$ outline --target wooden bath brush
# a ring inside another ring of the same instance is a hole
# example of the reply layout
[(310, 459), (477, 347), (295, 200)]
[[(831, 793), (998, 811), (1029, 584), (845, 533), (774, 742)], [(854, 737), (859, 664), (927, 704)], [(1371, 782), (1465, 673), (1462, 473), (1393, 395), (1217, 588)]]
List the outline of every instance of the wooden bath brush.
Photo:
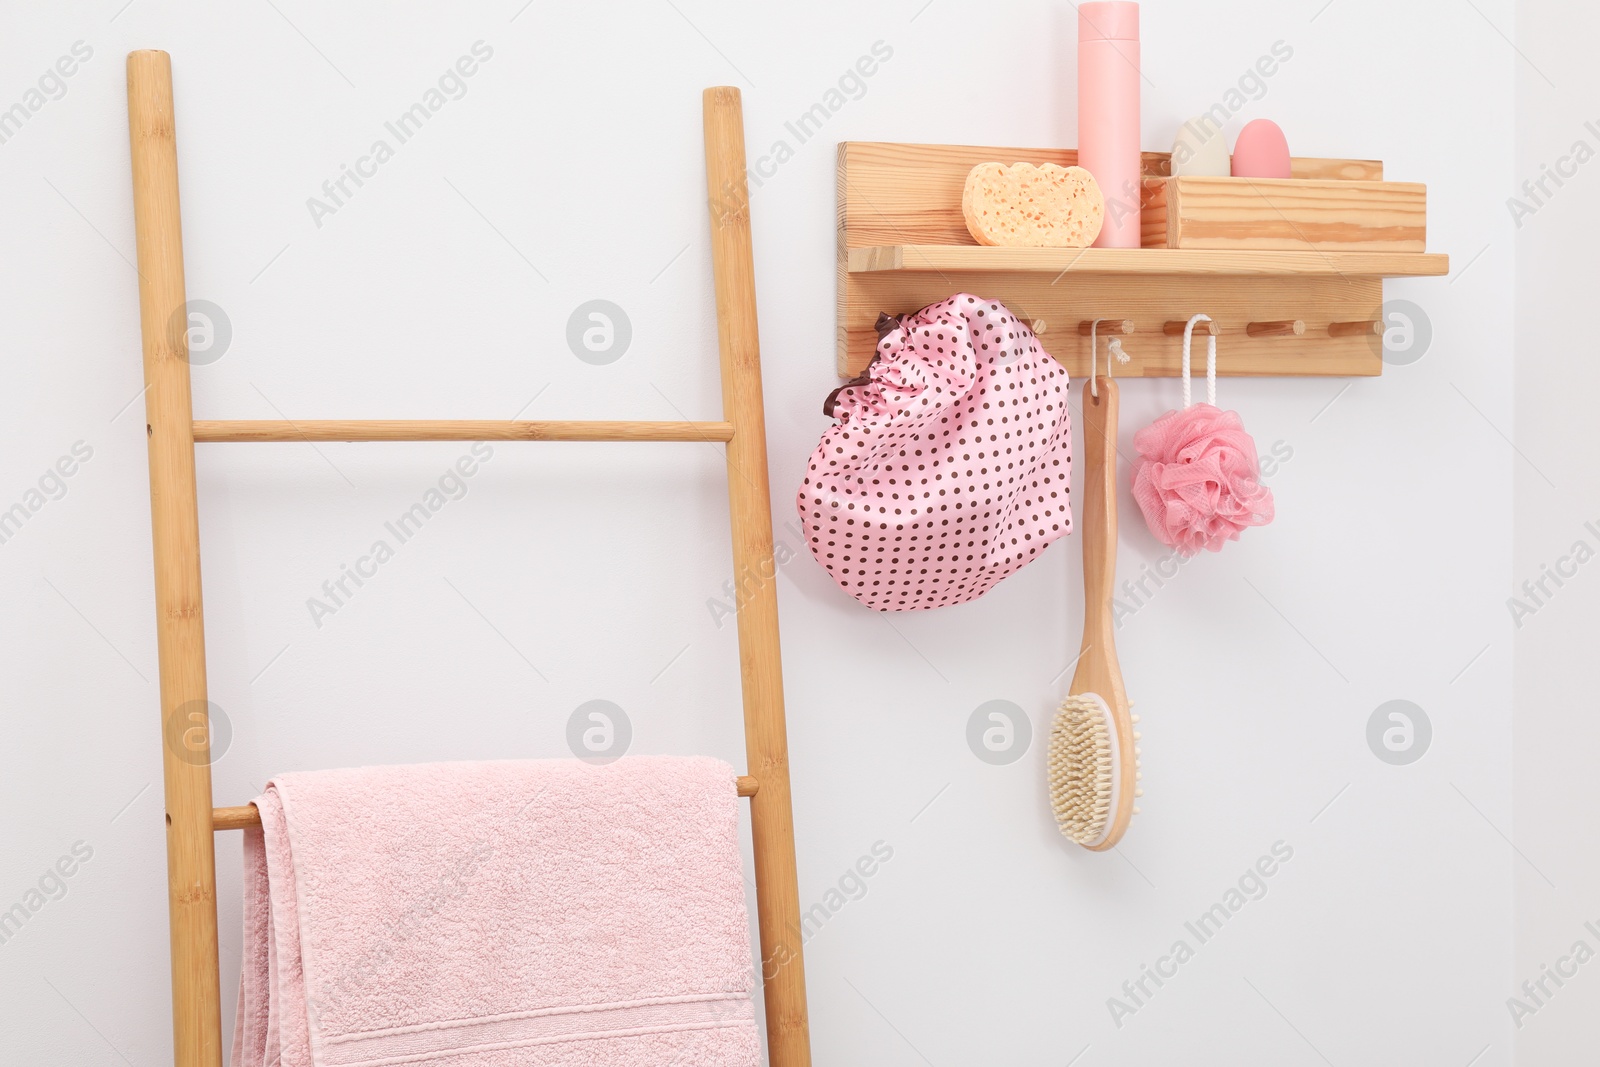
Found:
[(1139, 740), (1115, 652), (1113, 605), (1117, 534), (1116, 503), (1116, 435), (1118, 400), (1117, 385), (1109, 378), (1091, 378), (1082, 395), (1085, 471), (1080, 533), (1083, 545), (1085, 615), (1080, 654), (1068, 696), (1053, 720), (1048, 757), (1048, 776), (1052, 808), (1062, 834), (1090, 850), (1101, 851), (1114, 847), (1137, 812)]

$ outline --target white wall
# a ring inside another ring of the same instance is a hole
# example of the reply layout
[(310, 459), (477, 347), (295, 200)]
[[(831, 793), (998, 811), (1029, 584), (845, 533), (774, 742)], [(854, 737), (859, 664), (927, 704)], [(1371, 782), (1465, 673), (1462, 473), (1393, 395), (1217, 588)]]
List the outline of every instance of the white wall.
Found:
[[(1389, 283), (1431, 322), (1431, 348), (1376, 380), (1224, 381), (1222, 394), (1263, 444), (1293, 450), (1272, 480), (1279, 520), (1182, 569), (1119, 633), (1125, 676), (1145, 722), (1145, 810), (1116, 855), (1088, 855), (1057, 836), (1043, 797), (1043, 738), (1077, 646), (1081, 593), (1074, 538), (976, 604), (891, 619), (862, 610), (802, 556), (780, 576), (802, 900), (816, 903), (879, 840), (894, 858), (807, 943), (814, 1048), (819, 1064), (1510, 1063), (1511, 886), (1511, 643), (1504, 602), (1512, 543), (1512, 225), (1501, 200), (1512, 179), (1512, 4), (1151, 0), (1145, 4), (1146, 148), (1164, 148), (1180, 120), (1217, 102), (1279, 40), (1295, 53), (1237, 118), (1277, 117), (1298, 154), (1384, 158), (1391, 177), (1429, 183), (1432, 248), (1453, 254), (1452, 278)], [(232, 346), (193, 375), (200, 417), (713, 417), (719, 409), (700, 134), (700, 88), (741, 84), (752, 155), (782, 137), (796, 152), (753, 196), (776, 516), (784, 523), (833, 378), (833, 144), (848, 139), (1071, 145), (1075, 139), (1070, 6), (1028, 2), (550, 5), (210, 5), (115, 1), (12, 9), (0, 45), (0, 107), (81, 39), (94, 55), (0, 152), (7, 234), (0, 297), (8, 338), (0, 501), (9, 506), (80, 439), (94, 455), (0, 552), (7, 701), (0, 908), (81, 840), (94, 855), (0, 952), (0, 1062), (156, 1065), (170, 1052), (154, 632), (137, 330), (123, 74), (128, 49), (161, 46), (174, 56), (189, 292), (226, 310)], [(234, 734), (215, 771), (218, 802), (244, 803), (274, 771), (366, 763), (563, 754), (566, 717), (599, 696), (629, 711), (636, 752), (708, 752), (742, 764), (734, 632), (707, 609), (730, 575), (719, 451), (710, 447), (499, 446), (469, 488), (319, 629), (305, 606), (463, 451), (458, 446), (285, 445), (203, 450), (199, 466), (212, 692)], [(495, 51), (455, 100), (318, 229), (305, 203), (479, 39)], [(1368, 716), (1389, 699), (1414, 700), (1433, 722), (1433, 746), (1419, 763), (1392, 767), (1367, 748)], [(625, 308), (634, 340), (619, 362), (592, 367), (567, 351), (567, 316), (594, 297)], [(964, 740), (970, 712), (1000, 698), (1032, 715), (1033, 747), (1008, 767), (981, 763)], [(785, 128), (879, 40), (894, 54), (817, 137), (797, 145)], [(1184, 929), (1280, 840), (1294, 855), (1209, 944)], [(1197, 954), (1119, 1029), (1106, 1002), (1181, 937)], [(226, 998), (238, 963), (237, 838), (219, 845)], [(1176, 382), (1128, 383), (1122, 441), (1176, 401)], [(1162, 554), (1124, 497), (1123, 576)], [(1581, 478), (1579, 453), (1520, 442), (1557, 482)], [(1561, 885), (1577, 861), (1570, 848), (1534, 849), (1526, 850)]]
[[(1594, 1020), (1600, 1009), (1600, 965), (1576, 961), (1600, 950), (1600, 863), (1592, 844), (1600, 833), (1600, 789), (1591, 764), (1600, 736), (1593, 712), (1600, 674), (1595, 652), (1600, 594), (1600, 570), (1586, 561), (1600, 546), (1600, 474), (1596, 471), (1591, 399), (1600, 388), (1600, 372), (1582, 335), (1596, 280), (1594, 248), (1600, 233), (1600, 174), (1591, 158), (1600, 147), (1599, 75), (1590, 48), (1600, 30), (1600, 13), (1586, 7), (1537, 0), (1517, 5), (1517, 41), (1526, 58), (1517, 64), (1517, 128), (1515, 168), (1517, 215), (1516, 443), (1523, 457), (1515, 464), (1515, 553), (1508, 596), (1518, 599), (1517, 626), (1508, 604), (1506, 629), (1514, 635), (1516, 681), (1515, 838), (1522, 857), (1516, 862), (1516, 957), (1512, 984), (1545, 982), (1517, 996), (1517, 1062), (1532, 1067), (1571, 1064), (1593, 1053)], [(1545, 968), (1559, 968), (1571, 977), (1552, 980)], [(1544, 190), (1519, 187), (1545, 178)], [(1530, 594), (1521, 585), (1542, 581)]]

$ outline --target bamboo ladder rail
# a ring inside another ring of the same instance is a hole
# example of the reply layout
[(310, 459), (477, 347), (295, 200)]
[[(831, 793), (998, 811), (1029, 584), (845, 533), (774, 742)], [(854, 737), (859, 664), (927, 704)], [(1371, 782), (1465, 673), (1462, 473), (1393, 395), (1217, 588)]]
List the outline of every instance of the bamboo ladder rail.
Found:
[[(725, 442), (735, 576), (768, 573), (773, 549), (740, 94), (735, 87), (708, 88), (703, 103), (724, 415), (721, 422), (507, 421), (244, 421), (192, 419), (170, 58), (164, 51), (146, 50), (128, 54), (127, 80), (152, 515), (168, 863), (175, 1067), (222, 1067), (214, 832), (260, 824), (253, 806), (213, 808), (194, 453), (195, 442), (348, 441), (710, 441)], [(775, 588), (761, 580), (737, 613), (748, 768), (755, 774), (738, 778), (737, 793), (750, 799), (769, 1058), (772, 1067), (809, 1067), (810, 1060)]]

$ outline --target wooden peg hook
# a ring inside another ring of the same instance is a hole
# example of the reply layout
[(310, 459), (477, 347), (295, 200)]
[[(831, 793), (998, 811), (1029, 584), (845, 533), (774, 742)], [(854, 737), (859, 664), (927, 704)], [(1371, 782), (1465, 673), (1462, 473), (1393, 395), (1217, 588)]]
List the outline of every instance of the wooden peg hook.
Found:
[[(1135, 332), (1135, 325), (1132, 319), (1113, 320), (1109, 319), (1101, 319), (1098, 333), (1109, 335), (1117, 334), (1128, 335)], [(1078, 335), (1088, 337), (1094, 334), (1094, 320), (1080, 320), (1078, 327)]]
[(1048, 322), (1042, 317), (1035, 316), (1020, 308), (1012, 307), (1010, 310), (1017, 320), (1037, 336), (1041, 336), (1048, 330)]
[[(1168, 336), (1180, 337), (1184, 335), (1188, 324), (1187, 320), (1166, 321), (1163, 326), (1163, 335)], [(1219, 336), (1221, 331), (1219, 325), (1214, 321), (1205, 321), (1196, 324), (1195, 333), (1204, 336)]]
[(1381, 336), (1384, 332), (1384, 323), (1379, 320), (1368, 320), (1364, 321), (1353, 321), (1331, 322), (1328, 328), (1329, 335), (1333, 337), (1372, 335), (1377, 335)]
[(1247, 335), (1254, 338), (1287, 337), (1296, 337), (1303, 336), (1305, 332), (1305, 325), (1303, 320), (1287, 320), (1249, 323), (1246, 328)]

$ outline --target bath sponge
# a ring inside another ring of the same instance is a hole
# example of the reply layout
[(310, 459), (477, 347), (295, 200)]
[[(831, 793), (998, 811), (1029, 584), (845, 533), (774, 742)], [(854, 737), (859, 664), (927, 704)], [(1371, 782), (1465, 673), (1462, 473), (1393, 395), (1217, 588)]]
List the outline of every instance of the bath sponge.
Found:
[(967, 175), (962, 198), (963, 213), (969, 232), (980, 245), (1031, 247), (1087, 247), (1098, 237), (1104, 218), (1104, 195), (1092, 175), (1080, 166), (1064, 167), (1049, 163), (1038, 166), (1021, 161), (1008, 167), (994, 161), (976, 165)]

